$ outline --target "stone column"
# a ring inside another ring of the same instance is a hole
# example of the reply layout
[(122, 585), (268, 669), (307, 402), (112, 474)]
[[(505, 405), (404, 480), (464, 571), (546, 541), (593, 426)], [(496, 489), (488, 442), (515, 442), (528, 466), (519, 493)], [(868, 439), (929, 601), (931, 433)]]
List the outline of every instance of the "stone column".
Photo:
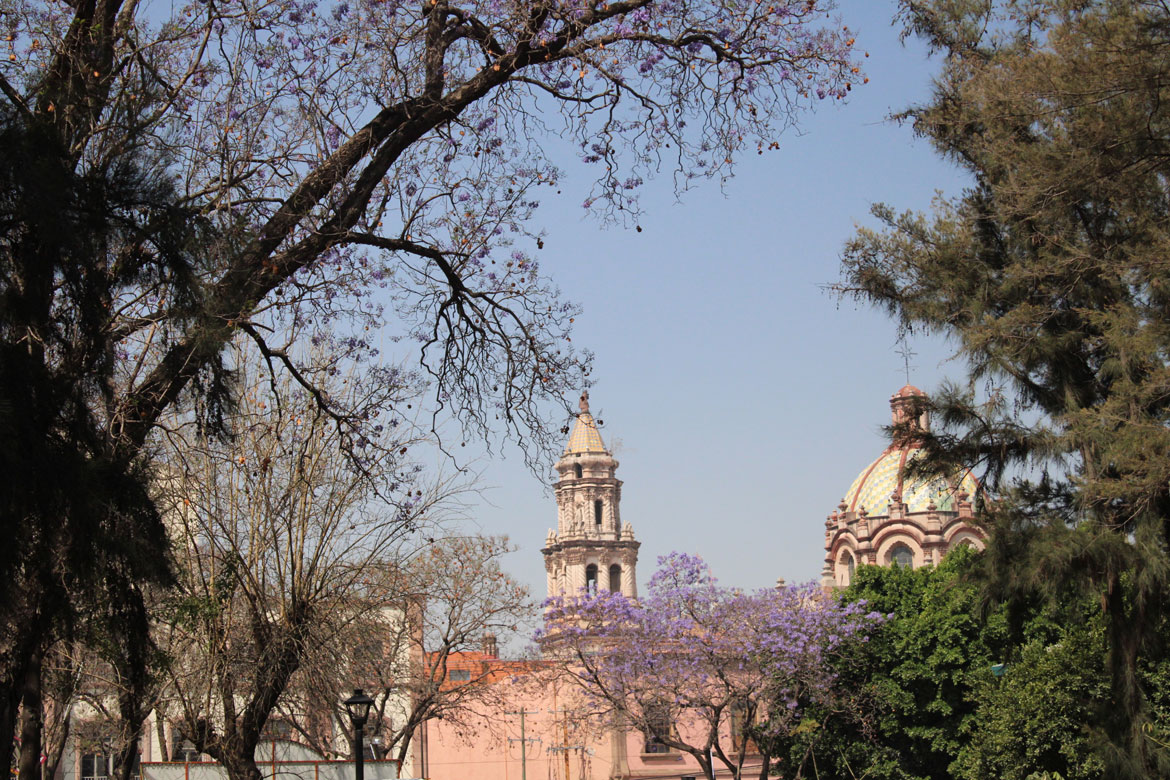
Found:
[(622, 571), (622, 593), (629, 598), (637, 598), (636, 573), (636, 566), (635, 562), (632, 558), (628, 558), (623, 562)]

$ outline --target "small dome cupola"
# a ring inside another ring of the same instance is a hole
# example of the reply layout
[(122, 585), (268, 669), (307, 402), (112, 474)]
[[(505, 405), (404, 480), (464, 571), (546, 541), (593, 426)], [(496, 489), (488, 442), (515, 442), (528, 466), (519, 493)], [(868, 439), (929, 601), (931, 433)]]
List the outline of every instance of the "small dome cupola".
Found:
[(892, 425), (894, 429), (894, 445), (912, 446), (921, 440), (921, 436), (929, 431), (928, 395), (914, 386), (907, 384), (897, 391), (890, 399)]
[(579, 405), (580, 411), (577, 416), (564, 451), (564, 455), (593, 453), (608, 454), (601, 436), (596, 422), (590, 412), (588, 390), (581, 394)]

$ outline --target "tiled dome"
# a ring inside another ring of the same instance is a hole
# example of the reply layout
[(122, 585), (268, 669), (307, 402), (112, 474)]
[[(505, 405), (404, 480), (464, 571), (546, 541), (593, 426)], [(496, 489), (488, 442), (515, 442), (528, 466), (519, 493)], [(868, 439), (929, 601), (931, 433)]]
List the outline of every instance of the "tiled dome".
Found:
[(591, 414), (587, 411), (582, 411), (577, 417), (565, 450), (565, 454), (584, 453), (605, 453), (606, 450), (595, 421)]
[(925, 445), (929, 439), (931, 402), (924, 392), (908, 384), (890, 397), (892, 440), (880, 456), (859, 474), (847, 491), (840, 507), (825, 519), (825, 555), (821, 581), (826, 587), (843, 587), (852, 583), (856, 565), (894, 565), (915, 567), (936, 565), (958, 544), (984, 549), (988, 535), (976, 522), (972, 500), (980, 489), (969, 468), (943, 477), (912, 478), (906, 474), (925, 453)]
[(959, 480), (937, 478), (930, 480), (914, 480), (904, 479), (902, 474), (905, 464), (920, 456), (921, 450), (913, 446), (903, 446), (889, 448), (857, 476), (845, 495), (844, 502), (848, 511), (859, 511), (864, 507), (870, 515), (886, 515), (893, 492), (898, 491), (909, 512), (926, 512), (932, 499), (938, 511), (957, 511), (957, 494), (961, 491), (974, 496), (977, 484), (970, 471), (965, 471)]

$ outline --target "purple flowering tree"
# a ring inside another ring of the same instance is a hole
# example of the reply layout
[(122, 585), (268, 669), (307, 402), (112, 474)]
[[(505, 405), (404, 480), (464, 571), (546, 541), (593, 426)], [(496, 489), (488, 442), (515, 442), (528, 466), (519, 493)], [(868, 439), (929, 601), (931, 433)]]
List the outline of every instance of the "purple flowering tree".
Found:
[(199, 275), (199, 300), (170, 294), (178, 282), (170, 274), (140, 274), (110, 295), (109, 344), (128, 369), (109, 413), (120, 440), (140, 446), (165, 411), (214, 364), (228, 340), (242, 328), (274, 362), (292, 370), (299, 359), (284, 341), (291, 322), (299, 338), (312, 329), (346, 332), (345, 349), (371, 350), (369, 332), (388, 323), (416, 340), (438, 401), (483, 435), (502, 426), (537, 445), (548, 427), (538, 401), (576, 396), (583, 366), (568, 340), (575, 308), (563, 303), (539, 267), (544, 232), (532, 220), (541, 200), (561, 190), (561, 171), (543, 143), (554, 137), (569, 139), (597, 175), (583, 203), (610, 218), (634, 218), (642, 181), (665, 168), (684, 189), (692, 180), (727, 175), (738, 154), (775, 148), (779, 134), (812, 102), (843, 98), (860, 77), (850, 32), (827, 17), (828, 0), (535, 0), (222, 0), (153, 5), (115, 0), (34, 0), (3, 16), (8, 56), (0, 59), (0, 93), (11, 111), (51, 136), (76, 170), (102, 169), (134, 147), (174, 173), (178, 203), (211, 224), (220, 238), (189, 272)]
[(801, 702), (820, 701), (833, 694), (834, 678), (829, 661), (848, 642), (865, 641), (867, 629), (881, 619), (858, 603), (841, 606), (813, 584), (748, 592), (720, 587), (700, 557), (674, 553), (659, 559), (660, 568), (650, 580), (646, 596), (635, 601), (608, 591), (549, 601), (545, 625), (538, 637), (547, 653), (561, 659), (567, 674), (582, 690), (590, 709), (613, 724), (644, 732), (648, 744), (693, 755), (709, 780), (720, 763), (738, 780), (750, 772), (766, 778), (770, 762), (766, 754), (757, 762), (747, 760), (756, 749), (750, 738), (761, 730), (788, 731), (800, 724)]
[[(816, 101), (840, 99), (861, 79), (850, 32), (826, 15), (827, 0), (180, 0), (30, 0), (0, 5), (5, 49), (0, 59), (0, 118), (6, 146), (0, 244), (0, 329), (14, 349), (1, 375), (21, 377), (22, 387), (5, 400), (28, 448), (56, 453), (60, 431), (70, 430), (64, 449), (136, 477), (130, 466), (176, 418), (221, 427), (234, 395), (225, 345), (248, 338), (273, 372), (292, 378), (339, 427), (344, 445), (359, 465), (367, 430), (405, 413), (392, 407), (378, 421), (323, 391), (310, 359), (325, 345), (344, 374), (346, 361), (378, 362), (376, 344), (399, 343), (424, 366), (432, 407), (461, 421), (466, 436), (512, 436), (532, 459), (546, 451), (567, 398), (576, 396), (590, 365), (570, 342), (575, 307), (564, 302), (539, 266), (546, 235), (534, 219), (542, 199), (561, 193), (563, 140), (596, 174), (583, 203), (603, 219), (634, 220), (642, 181), (659, 172), (673, 174), (678, 187), (728, 174), (737, 156), (776, 148), (779, 134)], [(120, 515), (101, 516), (99, 531), (78, 526), (97, 501), (76, 491), (39, 492), (36, 480), (16, 478), (10, 516), (21, 518), (0, 563), (12, 576), (0, 585), (0, 619), (9, 640), (0, 653), (0, 762), (7, 761), (21, 695), (18, 680), (35, 678), (41, 652), (78, 599), (58, 586), (81, 572), (92, 583), (110, 579), (75, 562), (118, 559), (132, 601), (139, 582), (167, 580), (164, 561), (165, 531), (157, 513), (145, 507), (139, 532), (110, 531)], [(146, 553), (122, 541), (150, 539)], [(95, 537), (106, 545), (103, 555), (90, 554)]]

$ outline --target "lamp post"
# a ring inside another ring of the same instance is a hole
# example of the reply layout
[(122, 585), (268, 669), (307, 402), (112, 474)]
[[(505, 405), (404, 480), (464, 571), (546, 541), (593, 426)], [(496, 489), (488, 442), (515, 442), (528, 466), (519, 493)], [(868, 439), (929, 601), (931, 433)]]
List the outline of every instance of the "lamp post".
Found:
[(355, 775), (355, 780), (364, 780), (364, 761), (363, 730), (368, 718), (370, 708), (374, 703), (374, 699), (364, 694), (362, 690), (359, 688), (354, 690), (354, 695), (343, 702), (345, 706), (354, 731)]

